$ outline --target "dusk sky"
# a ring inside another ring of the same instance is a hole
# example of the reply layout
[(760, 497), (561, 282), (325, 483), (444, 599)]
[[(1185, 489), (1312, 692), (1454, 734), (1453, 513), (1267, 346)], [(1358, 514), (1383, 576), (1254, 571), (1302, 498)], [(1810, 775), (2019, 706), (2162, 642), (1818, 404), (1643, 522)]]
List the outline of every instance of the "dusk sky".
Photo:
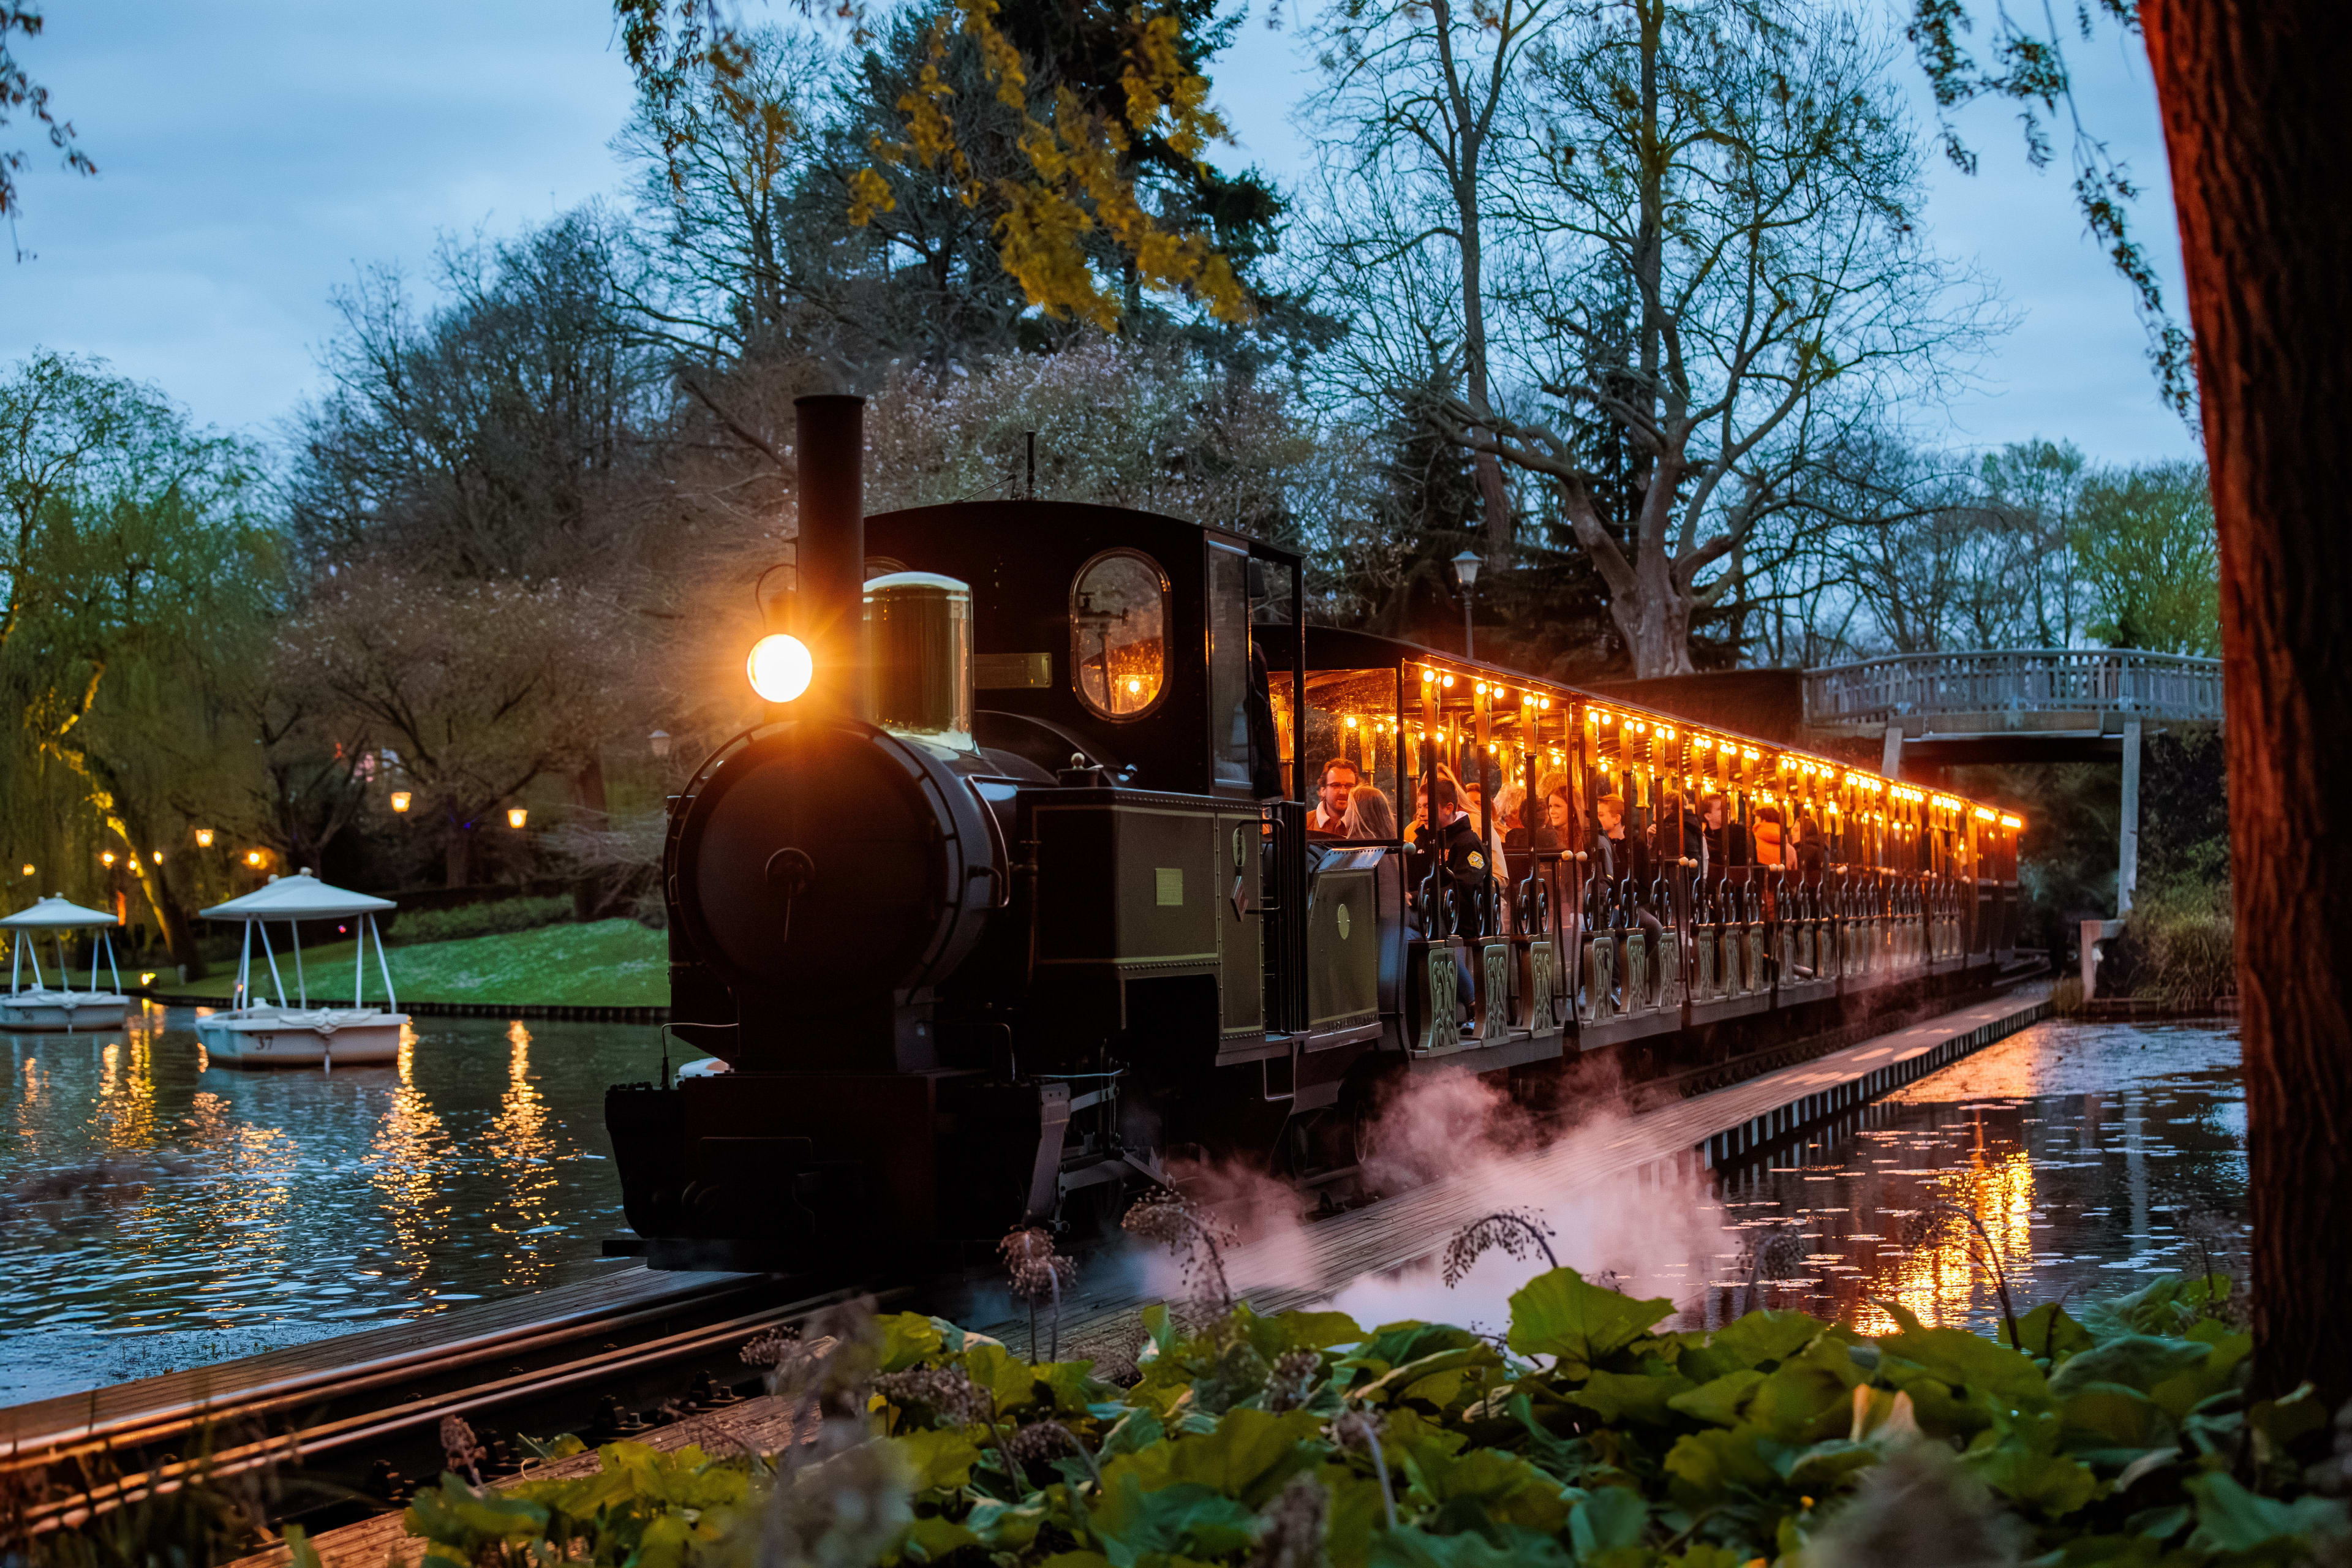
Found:
[[(271, 0), (193, 6), (159, 0), (64, 0), (47, 6), (47, 33), (19, 52), (102, 169), (99, 179), (70, 179), (39, 158), (22, 182), (21, 264), (0, 258), (0, 363), (38, 346), (96, 355), (157, 385), (204, 421), (264, 437), (317, 383), (315, 352), (334, 328), (329, 292), (367, 265), (396, 261), (416, 274), (441, 233), (500, 235), (620, 187), (620, 169), (607, 146), (628, 110), (629, 85), (606, 7), (594, 0), (414, 0), (398, 6)], [(1966, 122), (1982, 160), (1973, 179), (1935, 163), (1927, 220), (1940, 248), (1992, 277), (2021, 323), (1979, 368), (1978, 389), (1917, 423), (1924, 434), (1957, 446), (1988, 446), (2036, 435), (2074, 440), (2097, 461), (2192, 456), (2186, 427), (2157, 401), (2126, 288), (2085, 237), (2062, 166), (2037, 175), (2026, 166), (2013, 118), (1988, 106)], [(2138, 44), (2109, 29), (2072, 49), (2084, 116), (2147, 188), (2137, 217), (2179, 308), (2178, 262), (2152, 92)], [(1254, 23), (1212, 76), (1239, 143), (1219, 161), (1258, 163), (1281, 181), (1298, 174), (1307, 151), (1290, 119), (1312, 71), (1297, 28), (1273, 35)], [(1904, 79), (1925, 99), (1917, 70), (1906, 58)]]

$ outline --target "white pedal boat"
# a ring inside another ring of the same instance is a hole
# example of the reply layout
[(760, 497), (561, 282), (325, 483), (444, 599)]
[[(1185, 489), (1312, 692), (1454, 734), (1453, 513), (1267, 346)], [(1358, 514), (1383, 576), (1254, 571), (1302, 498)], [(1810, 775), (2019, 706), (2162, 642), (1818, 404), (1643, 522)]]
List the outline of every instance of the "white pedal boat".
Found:
[[(397, 1012), (389, 969), (374, 914), (396, 908), (393, 901), (325, 885), (306, 871), (280, 878), (251, 894), (201, 911), (205, 919), (240, 921), (247, 927), (231, 1007), (198, 1016), (197, 1035), (211, 1062), (243, 1067), (366, 1065), (396, 1061), (408, 1016)], [(358, 931), (352, 1005), (310, 1005), (295, 922), (309, 920), (355, 918)], [(297, 982), (297, 999), (289, 1005), (266, 926), (270, 921), (287, 921)], [(383, 1009), (363, 1005), (364, 966), (369, 936), (373, 935), (387, 1004)], [(276, 997), (275, 1004), (255, 1002), (251, 958), (257, 931)]]
[[(77, 1033), (121, 1028), (134, 1001), (122, 994), (107, 929), (119, 923), (115, 915), (73, 904), (55, 894), (0, 921), (14, 931), (11, 987), (0, 1002), (0, 1030)], [(113, 991), (100, 992), (94, 953), (89, 991), (73, 991), (68, 984), (62, 931), (95, 928), (114, 985)], [(58, 931), (59, 986), (49, 987), (40, 971), (37, 931)], [(23, 972), (29, 956), (34, 984), (30, 990), (23, 987)]]

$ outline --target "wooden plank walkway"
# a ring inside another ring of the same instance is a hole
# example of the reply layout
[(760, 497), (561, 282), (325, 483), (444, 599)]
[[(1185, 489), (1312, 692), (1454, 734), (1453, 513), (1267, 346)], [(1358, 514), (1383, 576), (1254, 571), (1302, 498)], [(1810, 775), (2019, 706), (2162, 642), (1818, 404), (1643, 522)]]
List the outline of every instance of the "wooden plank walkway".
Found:
[(347, 1376), (361, 1366), (381, 1363), (387, 1371), (409, 1363), (423, 1364), (470, 1348), (486, 1348), (526, 1331), (555, 1331), (622, 1313), (683, 1306), (736, 1286), (751, 1287), (760, 1277), (720, 1273), (656, 1273), (635, 1262), (614, 1261), (594, 1279), (493, 1302), (466, 1305), (430, 1316), (80, 1393), (0, 1408), (0, 1452), (19, 1453), (129, 1430), (208, 1406), (265, 1395), (289, 1394)]
[[(1641, 1185), (1694, 1178), (1817, 1121), (1876, 1098), (2050, 1015), (2049, 986), (2043, 981), (1787, 1068), (1635, 1115), (1587, 1125), (1538, 1150), (1480, 1162), (1474, 1170), (1308, 1225), (1295, 1234), (1231, 1250), (1226, 1271), (1237, 1292), (1261, 1313), (1294, 1310), (1325, 1301), (1356, 1279), (1402, 1269), (1435, 1256), (1462, 1226), (1501, 1207), (1522, 1205), (1533, 1193), (1549, 1199), (1627, 1177)], [(1061, 1353), (1116, 1360), (1140, 1339), (1134, 1314), (1154, 1298), (1139, 1293), (1131, 1278), (1076, 1298), (1065, 1310)], [(985, 1330), (1017, 1351), (1028, 1352), (1029, 1324), (1025, 1316)]]

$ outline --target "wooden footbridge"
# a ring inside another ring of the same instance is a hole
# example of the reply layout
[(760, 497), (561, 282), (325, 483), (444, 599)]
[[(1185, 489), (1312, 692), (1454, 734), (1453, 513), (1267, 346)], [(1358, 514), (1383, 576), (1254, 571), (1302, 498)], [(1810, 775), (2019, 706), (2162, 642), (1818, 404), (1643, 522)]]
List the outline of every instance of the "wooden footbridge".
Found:
[(1807, 670), (1804, 679), (1804, 721), (1809, 729), (1882, 739), (1882, 773), (1898, 778), (1905, 760), (1933, 764), (2008, 762), (2117, 761), (2123, 768), (2117, 914), (2127, 913), (2137, 879), (2139, 773), (2143, 739), (2148, 726), (2219, 724), (2223, 719), (2221, 660), (2127, 649), (2000, 649), (1899, 655)]

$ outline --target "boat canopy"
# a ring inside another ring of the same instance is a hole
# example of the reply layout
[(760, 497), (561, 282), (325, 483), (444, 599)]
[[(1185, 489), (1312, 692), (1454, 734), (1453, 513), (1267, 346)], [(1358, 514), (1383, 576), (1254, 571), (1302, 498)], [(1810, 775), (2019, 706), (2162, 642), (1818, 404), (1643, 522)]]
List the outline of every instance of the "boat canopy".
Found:
[(260, 889), (200, 911), (201, 917), (208, 920), (247, 921), (312, 920), (387, 912), (396, 908), (395, 901), (323, 884), (307, 870), (278, 878)]
[(120, 923), (113, 914), (76, 905), (58, 894), (38, 900), (27, 909), (0, 920), (0, 927), (20, 929), (74, 929), (113, 926)]

